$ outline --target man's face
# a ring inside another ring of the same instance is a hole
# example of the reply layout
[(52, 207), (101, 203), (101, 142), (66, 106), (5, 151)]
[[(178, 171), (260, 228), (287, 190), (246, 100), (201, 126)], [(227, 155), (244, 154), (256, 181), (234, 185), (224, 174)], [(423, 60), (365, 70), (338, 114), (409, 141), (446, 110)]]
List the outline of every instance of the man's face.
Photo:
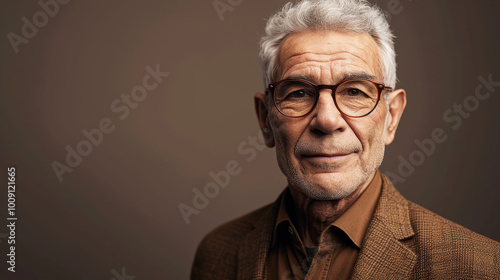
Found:
[[(382, 98), (375, 110), (367, 116), (360, 118), (350, 118), (342, 115), (335, 106), (331, 90), (325, 89), (321, 91), (316, 107), (309, 115), (299, 118), (290, 118), (280, 114), (273, 105), (266, 108), (266, 114), (260, 114), (261, 126), (265, 127), (264, 135), (269, 146), (275, 145), (279, 166), (292, 187), (300, 191), (310, 198), (322, 200), (340, 199), (346, 197), (373, 177), (374, 173), (381, 163), (383, 158), (385, 145), (391, 142), (394, 135), (390, 130), (388, 138), (387, 120), (393, 121), (385, 102)], [(347, 79), (363, 77), (379, 82), (383, 82), (379, 62), (378, 50), (375, 41), (369, 34), (361, 33), (322, 31), (305, 31), (290, 35), (281, 46), (279, 54), (280, 74), (278, 80), (287, 79), (305, 79), (316, 84), (336, 84)], [(259, 98), (256, 94), (256, 105)]]

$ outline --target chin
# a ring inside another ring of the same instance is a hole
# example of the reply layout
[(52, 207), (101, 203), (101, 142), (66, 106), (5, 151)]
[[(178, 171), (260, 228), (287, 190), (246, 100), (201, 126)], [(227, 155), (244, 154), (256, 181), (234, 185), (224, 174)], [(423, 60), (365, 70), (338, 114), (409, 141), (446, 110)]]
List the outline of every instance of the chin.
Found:
[(305, 178), (301, 176), (293, 176), (289, 182), (290, 186), (296, 189), (311, 199), (316, 200), (339, 200), (349, 196), (366, 182), (369, 176), (362, 176), (365, 174), (359, 174), (355, 176), (343, 174), (317, 174), (310, 178)]

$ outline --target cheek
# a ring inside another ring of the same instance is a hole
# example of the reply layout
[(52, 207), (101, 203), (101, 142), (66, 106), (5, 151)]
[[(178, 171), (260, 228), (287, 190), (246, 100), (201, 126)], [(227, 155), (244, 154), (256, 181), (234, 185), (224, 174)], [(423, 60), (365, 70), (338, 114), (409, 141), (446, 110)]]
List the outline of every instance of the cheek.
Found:
[(293, 171), (295, 166), (294, 145), (293, 137), (286, 125), (283, 123), (275, 123), (275, 126), (273, 126), (273, 130), (275, 141), (275, 149), (276, 157), (278, 165), (285, 176), (289, 176)]
[(284, 119), (279, 116), (274, 116), (271, 120), (272, 127), (275, 139), (276, 149), (278, 156), (279, 160), (283, 160), (288, 157), (288, 161), (294, 157), (294, 150), (302, 131), (301, 129), (302, 127), (297, 120), (289, 119)]
[(361, 123), (357, 125), (353, 125), (353, 130), (355, 130), (358, 137), (362, 144), (365, 156), (365, 157), (374, 154), (372, 153), (377, 153), (384, 148), (384, 136), (385, 120), (385, 116), (384, 112), (378, 112), (370, 117), (370, 116)]
[(370, 128), (368, 137), (370, 153), (377, 153), (380, 149), (384, 147), (383, 130), (383, 128), (376, 126)]
[(384, 155), (385, 151), (385, 139), (384, 128), (384, 124), (383, 120), (382, 120), (380, 125), (377, 126), (373, 128), (371, 143), (371, 155), (375, 158), (373, 159), (379, 160), (381, 161)]
[(281, 156), (288, 156), (288, 154), (293, 153), (294, 142), (293, 139), (293, 132), (290, 128), (290, 127), (283, 123), (281, 123), (281, 124), (274, 127), (273, 126), (274, 131), (276, 150), (279, 151)]

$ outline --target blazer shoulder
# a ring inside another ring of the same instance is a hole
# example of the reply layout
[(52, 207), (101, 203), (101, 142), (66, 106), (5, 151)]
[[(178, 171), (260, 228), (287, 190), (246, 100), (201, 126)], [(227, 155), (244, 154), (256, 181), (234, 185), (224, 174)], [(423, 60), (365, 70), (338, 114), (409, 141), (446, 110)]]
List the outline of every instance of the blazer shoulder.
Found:
[(450, 241), (450, 237), (454, 237), (464, 239), (473, 242), (489, 244), (493, 246), (491, 249), (500, 249), (500, 243), (464, 227), (441, 216), (421, 206), (410, 201), (408, 201), (408, 205), (410, 214), (410, 218), (412, 225), (418, 234), (427, 234), (433, 239), (440, 240), (439, 237), (446, 236), (446, 240)]
[(274, 202), (251, 212), (240, 217), (225, 223), (219, 226), (206, 235), (200, 244), (199, 249), (203, 247), (202, 245), (209, 245), (213, 243), (218, 243), (218, 250), (220, 250), (220, 245), (231, 244), (237, 243), (237, 241), (243, 237), (249, 232), (254, 229), (255, 225), (263, 218), (269, 218), (272, 211), (273, 206)]
[[(244, 237), (254, 229), (258, 223), (262, 222), (263, 219), (273, 219), (273, 209), (276, 202), (274, 202), (233, 220), (219, 226), (206, 235), (200, 243), (197, 249), (191, 273), (191, 279), (215, 279), (218, 272), (216, 270), (222, 267), (229, 268), (235, 268), (237, 265), (237, 258), (239, 247)], [(219, 262), (225, 262), (221, 267)]]
[(431, 267), (435, 270), (449, 271), (452, 266), (454, 271), (461, 271), (461, 275), (468, 274), (476, 276), (483, 276), (487, 279), (495, 279), (500, 276), (500, 243), (474, 232), (412, 202), (408, 202), (410, 220), (415, 233), (411, 247), (418, 253), (421, 263), (428, 268)]

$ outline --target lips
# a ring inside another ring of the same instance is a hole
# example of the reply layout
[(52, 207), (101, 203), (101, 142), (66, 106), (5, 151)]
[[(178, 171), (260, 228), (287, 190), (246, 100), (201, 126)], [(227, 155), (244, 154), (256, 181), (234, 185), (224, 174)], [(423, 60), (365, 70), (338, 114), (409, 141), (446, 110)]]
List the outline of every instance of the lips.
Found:
[(343, 152), (341, 153), (319, 153), (304, 155), (302, 155), (302, 158), (308, 162), (309, 162), (314, 165), (321, 164), (337, 164), (348, 158), (353, 153), (349, 153)]
[(334, 153), (308, 153), (302, 154), (302, 157), (337, 157), (346, 156), (351, 154), (355, 152), (336, 152)]
[(345, 162), (351, 159), (354, 155), (358, 154), (361, 150), (359, 146), (353, 143), (343, 143), (345, 144), (338, 143), (334, 146), (332, 143), (328, 143), (325, 145), (313, 145), (313, 143), (305, 143), (296, 146), (295, 153), (296, 157), (303, 160), (308, 163), (314, 166), (323, 166), (334, 165), (336, 166)]

